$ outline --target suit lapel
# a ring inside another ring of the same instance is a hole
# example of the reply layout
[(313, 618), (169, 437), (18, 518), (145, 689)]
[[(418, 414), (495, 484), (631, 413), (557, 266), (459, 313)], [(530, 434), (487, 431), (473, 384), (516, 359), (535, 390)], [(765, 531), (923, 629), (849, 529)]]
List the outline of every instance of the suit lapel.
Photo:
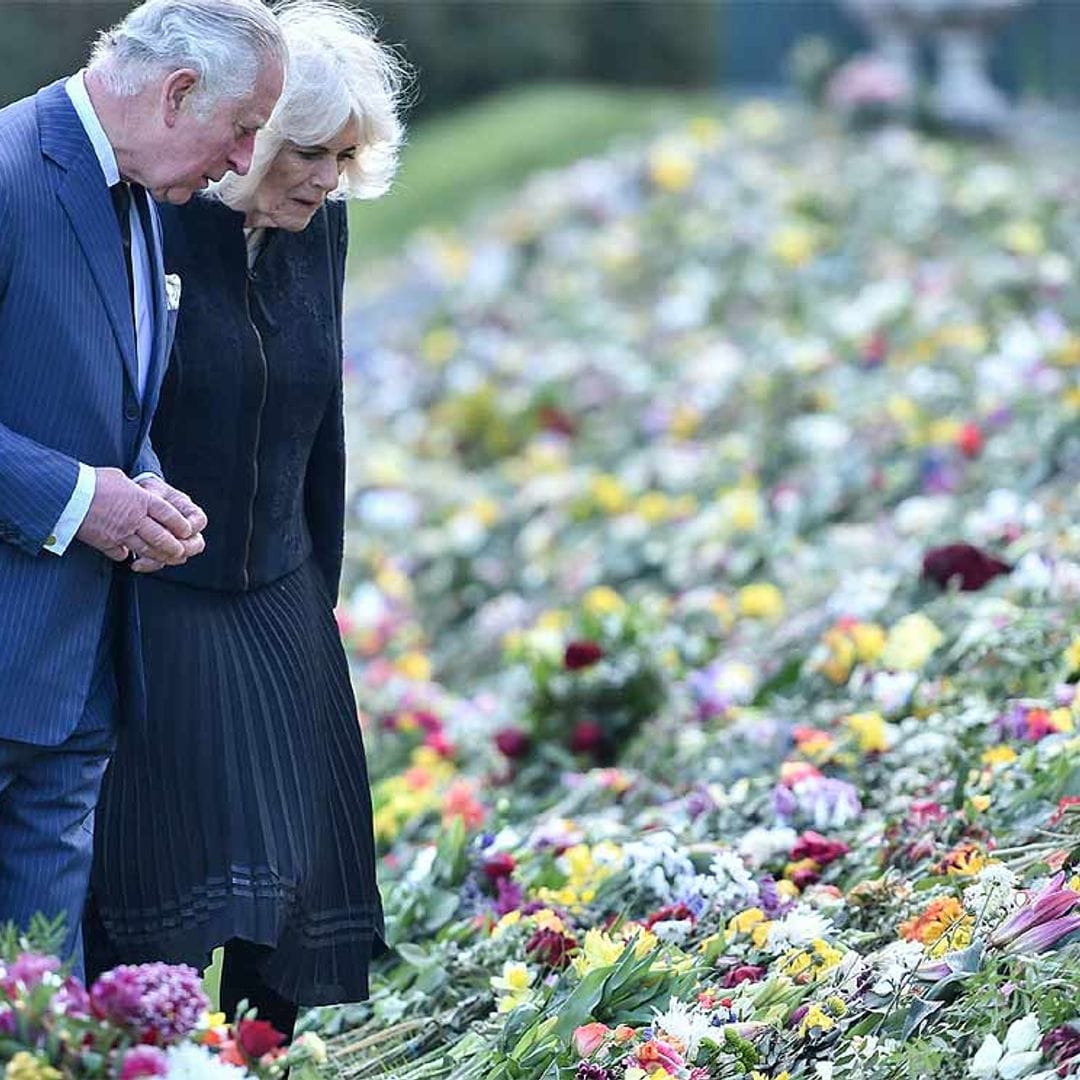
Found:
[(134, 388), (138, 386), (136, 345), (118, 223), (105, 180), (92, 146), (66, 93), (62, 82), (57, 82), (37, 94), (39, 127), (43, 152), (65, 169), (55, 192), (71, 223), (100, 293), (122, 356), (125, 370)]
[(146, 238), (151, 267), (153, 306), (153, 341), (142, 404), (142, 427), (139, 441), (148, 427), (156, 406), (161, 383), (167, 363), (167, 341), (168, 315), (164, 275), (162, 232), (160, 219), (153, 199), (148, 196), (151, 235)]

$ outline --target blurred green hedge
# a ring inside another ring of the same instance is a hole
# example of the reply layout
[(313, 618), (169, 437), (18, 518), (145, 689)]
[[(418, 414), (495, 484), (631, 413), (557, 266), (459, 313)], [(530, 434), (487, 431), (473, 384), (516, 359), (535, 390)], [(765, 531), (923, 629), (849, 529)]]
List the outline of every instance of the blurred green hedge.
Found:
[[(401, 45), (403, 53), (419, 73), (418, 96), (413, 116), (429, 113), (474, 98), (508, 84), (539, 80), (585, 80), (643, 86), (702, 87), (715, 83), (719, 56), (720, 0), (381, 0), (357, 4), (377, 17), (385, 40)], [(0, 0), (0, 104), (19, 98), (52, 79), (77, 68), (98, 31), (121, 17), (132, 5), (124, 0)]]

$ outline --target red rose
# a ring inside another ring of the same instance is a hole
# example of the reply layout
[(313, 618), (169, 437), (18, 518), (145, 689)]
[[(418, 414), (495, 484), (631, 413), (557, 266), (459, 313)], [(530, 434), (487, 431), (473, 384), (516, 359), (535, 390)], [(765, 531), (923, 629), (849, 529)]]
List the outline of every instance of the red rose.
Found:
[(494, 853), (483, 861), (483, 870), (486, 876), (493, 882), (509, 876), (515, 868), (516, 862), (510, 853)]
[(725, 988), (732, 988), (744, 982), (758, 982), (765, 976), (765, 968), (757, 965), (739, 965), (726, 973), (720, 984)]
[(953, 579), (959, 579), (961, 591), (976, 591), (983, 587), (996, 576), (1010, 573), (1012, 568), (1007, 564), (967, 543), (958, 543), (928, 550), (923, 557), (923, 576), (933, 581), (942, 588), (946, 588)]
[(285, 1042), (286, 1035), (275, 1029), (270, 1021), (257, 1020), (242, 1020), (237, 1024), (236, 1031), (237, 1041), (249, 1059), (257, 1060)]
[(573, 419), (566, 413), (554, 406), (545, 405), (540, 407), (536, 414), (538, 423), (544, 430), (567, 436), (573, 436), (576, 432), (577, 426)]
[(606, 655), (598, 643), (587, 640), (571, 641), (566, 647), (564, 657), (565, 667), (569, 670), (580, 670), (593, 666)]
[(525, 732), (515, 727), (506, 727), (497, 732), (495, 736), (495, 743), (500, 752), (508, 758), (514, 760), (525, 756), (531, 748), (531, 740)]
[(696, 920), (693, 913), (685, 903), (678, 903), (662, 907), (648, 916), (645, 921), (645, 926), (650, 930), (657, 922), (680, 921), (690, 920), (693, 924)]
[(797, 839), (791, 851), (791, 858), (796, 861), (811, 859), (822, 868), (849, 852), (849, 847), (840, 841), (832, 841), (812, 830), (808, 830)]
[(594, 721), (581, 721), (576, 725), (571, 734), (569, 744), (570, 748), (573, 752), (582, 754), (595, 753), (604, 743), (604, 733), (600, 724)]
[(565, 968), (570, 962), (571, 953), (578, 948), (578, 942), (572, 937), (548, 928), (544, 928), (535, 932), (526, 944), (526, 952), (536, 962), (558, 970)]
[(968, 458), (976, 458), (981, 452), (984, 445), (984, 438), (980, 428), (975, 422), (969, 422), (964, 424), (956, 438), (956, 443), (961, 452)]

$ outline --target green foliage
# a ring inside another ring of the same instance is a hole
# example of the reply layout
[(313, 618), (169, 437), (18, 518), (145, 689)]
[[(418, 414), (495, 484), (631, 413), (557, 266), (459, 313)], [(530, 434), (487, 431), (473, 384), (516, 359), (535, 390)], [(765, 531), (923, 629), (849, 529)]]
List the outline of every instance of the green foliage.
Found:
[(21, 953), (32, 952), (47, 955), (58, 955), (62, 950), (66, 936), (66, 919), (62, 913), (51, 920), (40, 913), (33, 915), (28, 928), (23, 932), (12, 923), (0, 924), (0, 961), (13, 962)]

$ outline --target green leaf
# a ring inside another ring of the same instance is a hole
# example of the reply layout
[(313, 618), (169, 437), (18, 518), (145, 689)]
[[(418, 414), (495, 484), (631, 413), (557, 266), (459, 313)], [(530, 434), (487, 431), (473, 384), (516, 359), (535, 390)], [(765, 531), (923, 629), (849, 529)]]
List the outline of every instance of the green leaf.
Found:
[(555, 1032), (561, 1042), (568, 1042), (575, 1030), (589, 1019), (603, 995), (606, 983), (613, 969), (609, 966), (594, 970), (585, 976), (562, 1006), (556, 1027)]
[(415, 968), (422, 969), (431, 965), (435, 962), (433, 957), (422, 948), (412, 943), (403, 942), (396, 946), (395, 950), (404, 962)]
[(906, 1041), (923, 1022), (943, 1007), (945, 1003), (941, 1001), (929, 1001), (921, 999), (916, 999), (911, 1004), (907, 1012), (901, 1033), (901, 1041)]

